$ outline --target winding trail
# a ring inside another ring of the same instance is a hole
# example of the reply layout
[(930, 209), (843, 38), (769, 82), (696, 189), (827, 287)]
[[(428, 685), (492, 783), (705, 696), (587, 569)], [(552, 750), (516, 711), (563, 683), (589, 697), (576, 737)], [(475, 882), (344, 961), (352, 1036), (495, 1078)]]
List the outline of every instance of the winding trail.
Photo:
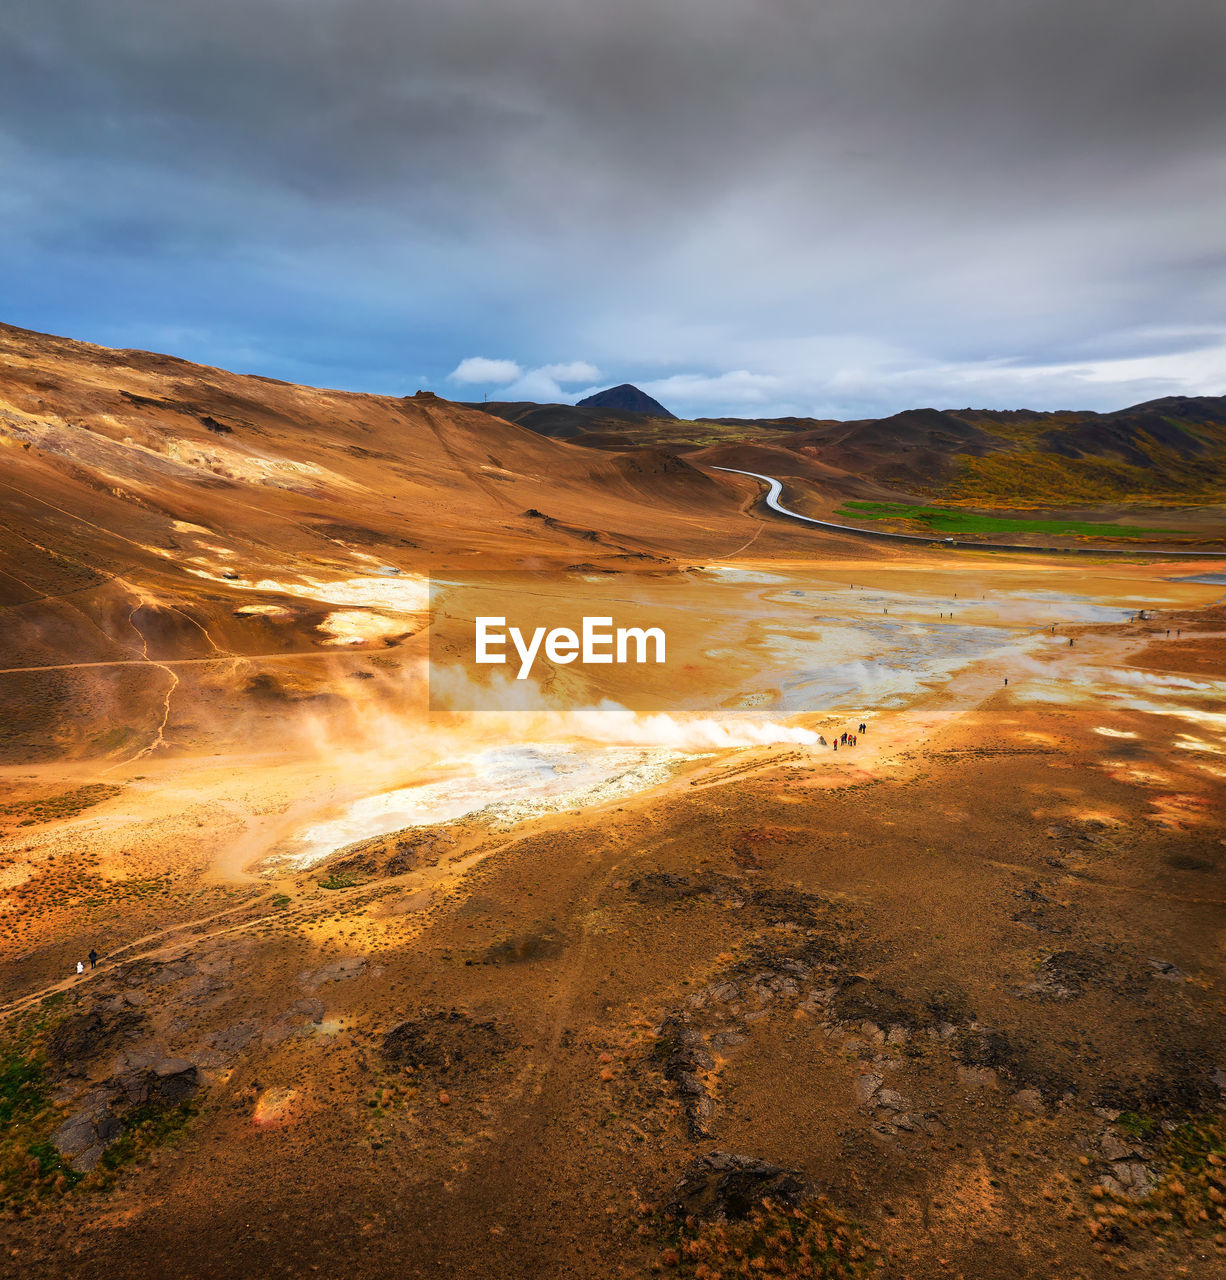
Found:
[(162, 668), (221, 664), (236, 661), (288, 661), (342, 657), (346, 655), (346, 650), (339, 648), (335, 651), (280, 652), (256, 654), (224, 654), (216, 656), (156, 661), (141, 658), (106, 660), (0, 668), (0, 675), (53, 671), (119, 667), (158, 667)]
[(933, 535), (912, 535), (848, 526), (807, 516), (785, 506), (779, 500), (782, 490), (782, 481), (767, 475), (732, 468), (712, 467), (716, 471), (747, 476), (761, 481), (770, 486), (764, 500), (770, 509), (783, 516), (835, 532), (876, 539), (971, 550), (1019, 552), (1034, 554), (1167, 557), (1190, 561), (1201, 559), (1226, 559), (1226, 551), (1188, 550), (1160, 550), (1145, 548), (1061, 547), (967, 541)]

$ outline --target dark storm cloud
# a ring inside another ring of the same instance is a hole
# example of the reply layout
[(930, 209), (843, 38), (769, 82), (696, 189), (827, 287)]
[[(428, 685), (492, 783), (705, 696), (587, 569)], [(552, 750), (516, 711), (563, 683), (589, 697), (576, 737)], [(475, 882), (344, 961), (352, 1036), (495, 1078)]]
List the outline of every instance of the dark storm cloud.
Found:
[[(1221, 348), (1226, 150), (1226, 8), (1219, 1), (1006, 0), (753, 0), (631, 0), (616, 5), (536, 0), (428, 5), (382, 0), (110, 0), (9, 0), (0, 41), (0, 156), (13, 186), (1, 199), (17, 318), (103, 339), (119, 327), (172, 326), (308, 378), (313, 350), (355, 353), (319, 367), (350, 381), (447, 372), (467, 355), (514, 359), (525, 366), (588, 358), (612, 376), (668, 380), (695, 410), (723, 408), (709, 397), (745, 393), (747, 406), (838, 412), (927, 392), (938, 399), (1076, 396), (1105, 399), (1167, 376), (1213, 383), (1203, 352)], [(43, 304), (39, 280), (79, 279), (88, 287), (73, 306)], [(1187, 367), (1136, 364), (1185, 354)]]

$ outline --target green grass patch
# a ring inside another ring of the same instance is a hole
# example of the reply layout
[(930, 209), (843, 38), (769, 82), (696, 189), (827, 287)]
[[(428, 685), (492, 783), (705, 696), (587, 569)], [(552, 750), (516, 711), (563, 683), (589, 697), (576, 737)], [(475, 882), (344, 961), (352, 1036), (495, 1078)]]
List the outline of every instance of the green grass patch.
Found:
[(1092, 535), (1129, 538), (1170, 537), (1170, 530), (1116, 524), (1108, 522), (982, 515), (958, 509), (890, 502), (846, 501), (835, 514), (843, 518), (876, 521), (913, 521), (934, 532), (956, 534), (1009, 532), (1014, 533), (1037, 533), (1053, 535)]
[(8, 1052), (0, 1062), (0, 1129), (6, 1129), (18, 1119), (34, 1114), (45, 1104), (47, 1097), (42, 1062), (17, 1050)]
[(318, 883), (321, 888), (334, 891), (348, 889), (356, 887), (358, 881), (351, 876), (339, 874), (332, 874)]
[[(1226, 1227), (1226, 1113), (1219, 1112), (1191, 1119), (1169, 1133), (1162, 1142), (1160, 1158), (1166, 1169), (1163, 1177), (1142, 1204), (1138, 1205), (1118, 1196), (1105, 1198), (1117, 1203), (1108, 1221), (1120, 1228), (1132, 1225), (1155, 1232), (1185, 1232), (1193, 1236), (1222, 1232)], [(1107, 1218), (1091, 1223), (1091, 1234), (1101, 1238)], [(1101, 1213), (1103, 1199), (1101, 1188), (1091, 1192), (1101, 1202), (1097, 1211)], [(1122, 1116), (1117, 1123), (1128, 1129)]]
[(119, 1114), (123, 1127), (120, 1136), (105, 1150), (97, 1168), (86, 1175), (74, 1170), (50, 1141), (68, 1114), (53, 1104), (51, 1084), (43, 1051), (44, 1036), (64, 1018), (63, 999), (57, 994), (8, 1025), (6, 1038), (0, 1045), (0, 1209), (32, 1209), (53, 1202), (79, 1185), (97, 1188), (109, 1185), (117, 1169), (140, 1159), (152, 1149), (173, 1139), (196, 1113), (199, 1106), (195, 1100), (169, 1105), (152, 1102)]
[(153, 1148), (164, 1144), (178, 1134), (196, 1113), (197, 1106), (190, 1100), (169, 1107), (151, 1103), (135, 1109), (124, 1118), (124, 1133), (105, 1149), (99, 1164), (104, 1171), (112, 1172), (141, 1158)]
[(41, 1044), (42, 1035), (60, 1019), (57, 1011), (62, 1001), (49, 998), (10, 1026), (8, 1036), (0, 1047), (0, 1208), (8, 1208), (56, 1197), (79, 1182), (82, 1176), (65, 1163), (49, 1140), (62, 1118), (52, 1105)]
[(1133, 1112), (1123, 1112), (1116, 1121), (1117, 1126), (1135, 1138), (1144, 1141), (1151, 1139), (1158, 1132), (1158, 1122), (1153, 1117)]
[(42, 799), (17, 802), (0, 806), (0, 816), (21, 818), (19, 825), (29, 825), (76, 816), (85, 810), (117, 795), (123, 790), (121, 786), (100, 783), (90, 785)]

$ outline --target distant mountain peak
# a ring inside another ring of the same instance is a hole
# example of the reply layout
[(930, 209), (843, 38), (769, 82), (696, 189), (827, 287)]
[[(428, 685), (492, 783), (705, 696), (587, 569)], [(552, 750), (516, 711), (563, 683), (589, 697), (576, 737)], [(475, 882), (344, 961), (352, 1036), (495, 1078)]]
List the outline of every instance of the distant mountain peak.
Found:
[(623, 384), (604, 390), (577, 402), (579, 407), (613, 409), (648, 414), (659, 418), (675, 419), (675, 416), (657, 401), (631, 384)]

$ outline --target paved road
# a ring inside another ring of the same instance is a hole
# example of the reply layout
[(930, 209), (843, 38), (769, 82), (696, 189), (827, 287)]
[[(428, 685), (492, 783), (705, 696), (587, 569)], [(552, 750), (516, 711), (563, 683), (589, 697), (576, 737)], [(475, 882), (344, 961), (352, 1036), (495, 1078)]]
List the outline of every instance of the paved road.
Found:
[(732, 468), (712, 467), (717, 471), (748, 476), (766, 483), (769, 487), (765, 500), (768, 507), (781, 515), (828, 530), (862, 537), (966, 549), (1020, 552), (1035, 554), (1070, 554), (1173, 557), (1182, 560), (1195, 560), (1209, 558), (1226, 558), (1226, 551), (1207, 551), (1196, 548), (1183, 550), (1154, 550), (1147, 548), (1046, 547), (1042, 546), (965, 541), (936, 535), (911, 535), (847, 526), (807, 516), (788, 508), (779, 501), (782, 490), (782, 482), (770, 476)]

